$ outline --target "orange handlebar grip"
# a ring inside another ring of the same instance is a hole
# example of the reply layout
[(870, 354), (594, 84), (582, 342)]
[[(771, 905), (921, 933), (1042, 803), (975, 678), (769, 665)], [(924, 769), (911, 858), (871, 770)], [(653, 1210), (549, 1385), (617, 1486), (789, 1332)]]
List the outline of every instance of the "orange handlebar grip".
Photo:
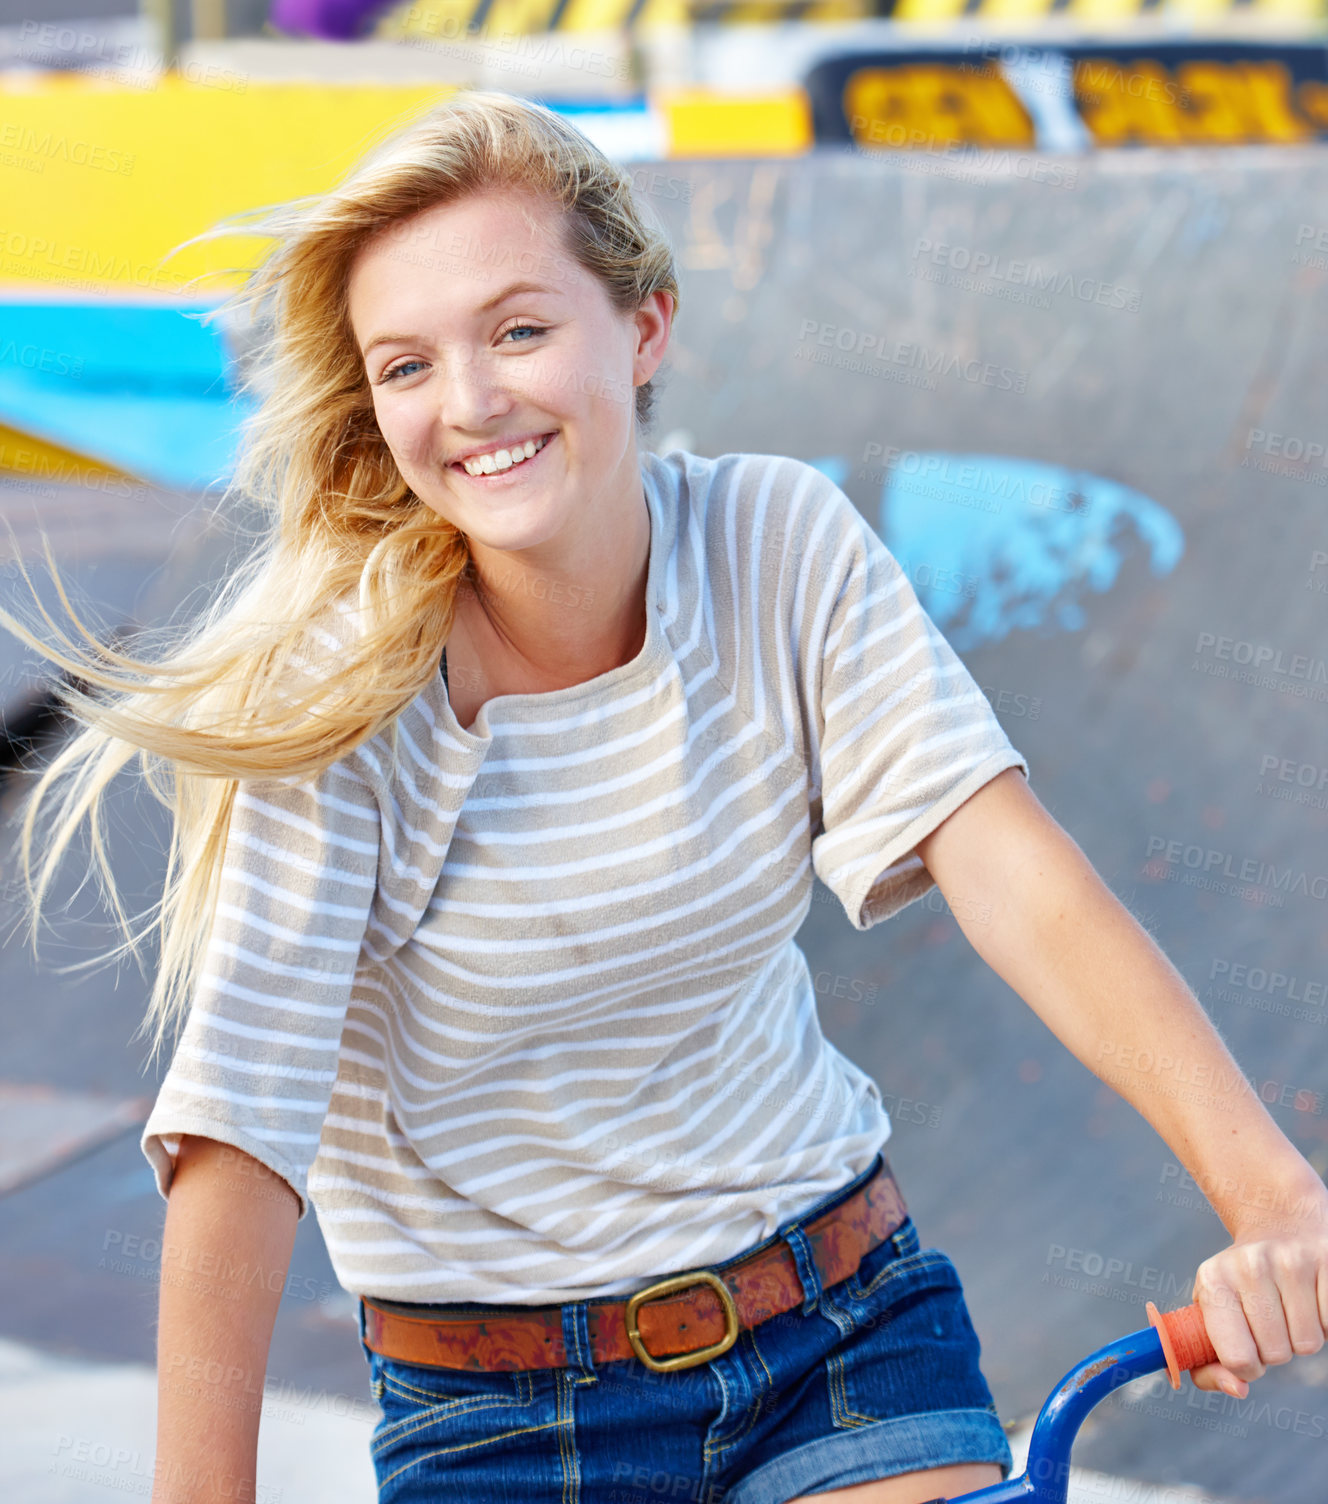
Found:
[(1157, 1330), (1166, 1360), (1172, 1389), (1180, 1389), (1180, 1372), (1217, 1361), (1217, 1355), (1207, 1334), (1200, 1305), (1196, 1302), (1169, 1313), (1160, 1313), (1152, 1301), (1146, 1303), (1146, 1311), (1150, 1324)]

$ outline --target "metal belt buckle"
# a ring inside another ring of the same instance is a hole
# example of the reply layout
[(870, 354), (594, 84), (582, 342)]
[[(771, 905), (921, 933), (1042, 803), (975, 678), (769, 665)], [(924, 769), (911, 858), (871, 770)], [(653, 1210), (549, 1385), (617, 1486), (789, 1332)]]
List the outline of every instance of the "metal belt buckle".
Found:
[[(713, 1273), (704, 1271), (666, 1279), (632, 1295), (628, 1300), (625, 1319), (628, 1338), (635, 1353), (653, 1371), (670, 1371), (698, 1365), (724, 1353), (736, 1342), (739, 1332), (739, 1318), (731, 1292), (721, 1279)], [(656, 1359), (646, 1351), (637, 1324), (637, 1310), (644, 1301), (699, 1283), (707, 1283), (715, 1289), (723, 1303), (726, 1320), (726, 1333), (719, 1342), (705, 1348), (666, 1359)]]

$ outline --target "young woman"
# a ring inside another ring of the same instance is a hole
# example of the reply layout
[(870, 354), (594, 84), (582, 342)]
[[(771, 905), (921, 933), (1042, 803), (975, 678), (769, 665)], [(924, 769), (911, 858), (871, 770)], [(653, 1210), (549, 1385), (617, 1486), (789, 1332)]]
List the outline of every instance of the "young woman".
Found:
[[(250, 1496), (267, 1349), (297, 1220), (314, 1204), (339, 1280), (360, 1298), (360, 1336), (382, 1415), (371, 1443), (382, 1501), (832, 1500), (908, 1504), (996, 1483), (1012, 1466), (954, 1264), (921, 1240), (881, 1149), (891, 1130), (876, 1084), (823, 1038), (799, 930), (816, 873), (864, 930), (938, 884), (992, 906), (973, 942), (1086, 1062), (1104, 1037), (1229, 1062), (1197, 1004), (1026, 788), (1028, 767), (886, 549), (839, 489), (808, 464), (768, 454), (650, 454), (639, 442), (679, 298), (672, 257), (621, 172), (553, 112), (502, 94), (469, 92), (407, 127), (329, 193), (261, 223), (278, 242), (242, 296), (274, 321), (265, 398), (235, 488), (271, 502), (272, 531), (186, 641), (157, 661), (50, 651), (91, 686), (63, 692), (88, 727), (50, 764), (22, 828), (27, 871), (36, 802), (53, 779), (74, 774), (33, 901), (73, 830), (135, 748), (167, 769), (175, 829), (150, 1022), (185, 1025), (142, 1142), (167, 1202), (160, 1314), (157, 1502)], [(1121, 1080), (1193, 1173), (1244, 1166), (1297, 1202), (1267, 1237), (1234, 1201), (1220, 1208), (1239, 1241), (1199, 1271), (1221, 1363), (1195, 1373), (1203, 1387), (1232, 1386), (1321, 1343), (1328, 1310), (1328, 1193), (1238, 1074), (1224, 1111), (1169, 1104)]]

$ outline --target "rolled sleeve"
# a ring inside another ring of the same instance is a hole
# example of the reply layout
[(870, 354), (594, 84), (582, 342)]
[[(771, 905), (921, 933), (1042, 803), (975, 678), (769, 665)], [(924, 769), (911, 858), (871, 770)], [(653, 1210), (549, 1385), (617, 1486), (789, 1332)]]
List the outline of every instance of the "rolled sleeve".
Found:
[(823, 608), (814, 619), (823, 623), (810, 646), (814, 703), (808, 716), (820, 818), (810, 851), (815, 875), (839, 898), (855, 928), (866, 929), (898, 912), (936, 885), (914, 847), (977, 790), (1006, 768), (1018, 767), (1027, 779), (1028, 762), (1008, 739), (984, 693), (920, 603), (899, 562), (839, 489), (829, 484), (820, 504), (830, 510), (829, 526), (823, 526)]
[(238, 787), (229, 824), (215, 914), (194, 999), (140, 1142), (162, 1196), (168, 1195), (181, 1135), (192, 1134), (226, 1143), (258, 1160), (288, 1183), (299, 1199), (299, 1217), (307, 1213), (307, 1183), (336, 1079), (341, 1037), (376, 887), (381, 837), (381, 814), (370, 786), (340, 762), (313, 779), (244, 781)]

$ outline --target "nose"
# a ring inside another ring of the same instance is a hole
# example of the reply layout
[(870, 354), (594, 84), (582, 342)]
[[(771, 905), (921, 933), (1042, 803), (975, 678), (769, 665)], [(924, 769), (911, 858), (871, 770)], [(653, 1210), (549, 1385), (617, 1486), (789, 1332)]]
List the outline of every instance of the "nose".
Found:
[(514, 396), (499, 360), (489, 358), (487, 351), (467, 342), (455, 342), (445, 348), (441, 362), (441, 379), (437, 385), (440, 423), (450, 429), (468, 433), (481, 432), (512, 409)]

